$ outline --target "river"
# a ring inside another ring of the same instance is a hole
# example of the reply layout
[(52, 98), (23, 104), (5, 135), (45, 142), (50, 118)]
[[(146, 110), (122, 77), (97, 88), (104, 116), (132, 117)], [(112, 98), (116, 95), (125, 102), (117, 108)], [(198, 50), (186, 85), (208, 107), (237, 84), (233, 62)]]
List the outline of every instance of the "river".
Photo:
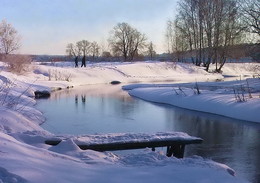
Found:
[(211, 114), (183, 109), (177, 107), (166, 105), (162, 105), (148, 102), (129, 96), (126, 91), (122, 91), (120, 85), (88, 85), (71, 89), (54, 92), (50, 98), (38, 100), (38, 107), (44, 114), (47, 120), (42, 125), (43, 128), (55, 134), (72, 134), (76, 135), (83, 134), (109, 133), (130, 132), (153, 132), (176, 131), (186, 132), (190, 135), (201, 137), (205, 141), (200, 145), (189, 145), (186, 149), (185, 156), (198, 155), (227, 165), (234, 169), (239, 177), (257, 183), (260, 179), (260, 145), (259, 141), (260, 137), (260, 125), (255, 123), (247, 122)]

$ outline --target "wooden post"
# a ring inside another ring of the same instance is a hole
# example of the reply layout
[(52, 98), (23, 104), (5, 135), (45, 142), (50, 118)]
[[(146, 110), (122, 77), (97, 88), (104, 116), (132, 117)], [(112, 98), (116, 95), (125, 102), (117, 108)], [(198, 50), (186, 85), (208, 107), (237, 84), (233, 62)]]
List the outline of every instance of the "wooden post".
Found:
[(173, 150), (172, 146), (167, 146), (167, 150), (166, 154), (169, 158), (170, 157), (173, 155)]
[(184, 157), (185, 145), (183, 145), (185, 144), (181, 145), (181, 157), (179, 158), (183, 158)]
[(181, 145), (177, 144), (178, 145), (174, 144), (176, 145), (167, 146), (167, 149), (166, 154), (168, 157), (175, 156), (177, 158), (183, 158), (184, 156), (185, 145)]

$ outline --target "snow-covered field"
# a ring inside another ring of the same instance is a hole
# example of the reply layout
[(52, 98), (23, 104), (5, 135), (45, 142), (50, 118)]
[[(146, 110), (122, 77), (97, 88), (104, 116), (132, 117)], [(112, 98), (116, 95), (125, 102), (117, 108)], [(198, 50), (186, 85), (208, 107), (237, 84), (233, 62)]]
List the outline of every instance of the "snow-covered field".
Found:
[[(158, 85), (141, 85), (137, 84), (125, 86), (131, 95), (155, 102), (169, 103), (178, 106), (195, 110), (199, 110), (256, 122), (260, 122), (260, 116), (256, 111), (260, 109), (260, 79), (248, 80), (249, 88), (245, 81), (215, 83), (210, 81), (224, 79), (221, 74), (209, 74), (202, 69), (189, 64), (180, 64), (153, 62), (119, 63), (100, 63), (90, 64), (85, 68), (73, 68), (73, 63), (50, 63), (44, 64), (34, 63), (28, 67), (28, 71), (22, 75), (17, 75), (7, 71), (5, 64), (0, 62), (0, 161), (0, 182), (131, 182), (228, 182), (247, 182), (234, 175), (234, 170), (224, 165), (197, 156), (181, 159), (169, 158), (159, 153), (146, 150), (138, 154), (123, 155), (119, 156), (111, 153), (103, 153), (92, 151), (81, 151), (72, 139), (68, 139), (53, 148), (43, 143), (46, 138), (56, 137), (39, 126), (44, 120), (43, 114), (35, 108), (34, 91), (39, 90), (51, 91), (56, 89), (87, 84), (109, 83), (115, 80), (125, 83), (173, 81), (172, 82), (189, 82), (192, 84)], [(259, 64), (226, 64), (222, 75), (235, 76), (251, 76), (259, 73)], [(243, 97), (239, 90), (242, 86), (246, 89), (250, 88), (251, 98), (245, 91), (245, 102), (238, 102), (234, 94), (234, 87), (238, 92), (237, 97)], [(197, 81), (201, 95), (195, 94), (196, 89), (192, 89)]]

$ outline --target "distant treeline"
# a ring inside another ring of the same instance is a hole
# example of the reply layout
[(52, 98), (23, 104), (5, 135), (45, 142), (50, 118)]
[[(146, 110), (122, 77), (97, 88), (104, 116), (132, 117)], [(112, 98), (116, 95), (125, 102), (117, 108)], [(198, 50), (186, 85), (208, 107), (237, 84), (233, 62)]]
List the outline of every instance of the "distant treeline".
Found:
[[(260, 64), (260, 45), (259, 43), (257, 44), (247, 44), (233, 45), (228, 47), (228, 58), (227, 62), (259, 62)], [(179, 62), (192, 63), (192, 55), (195, 54), (196, 49), (192, 51), (194, 52), (188, 51), (175, 53), (171, 54), (167, 53), (157, 54), (154, 56), (153, 60), (160, 61), (168, 61)], [(45, 62), (52, 62), (69, 61), (73, 62), (74, 60), (70, 57), (66, 55), (32, 55), (32, 57), (34, 61)], [(117, 57), (109, 55), (110, 56), (99, 56), (94, 59), (93, 59), (92, 55), (87, 57), (87, 61), (97, 62), (110, 61), (124, 61), (123, 57)], [(148, 56), (142, 56), (142, 55), (138, 57), (133, 61), (148, 61), (152, 59)]]

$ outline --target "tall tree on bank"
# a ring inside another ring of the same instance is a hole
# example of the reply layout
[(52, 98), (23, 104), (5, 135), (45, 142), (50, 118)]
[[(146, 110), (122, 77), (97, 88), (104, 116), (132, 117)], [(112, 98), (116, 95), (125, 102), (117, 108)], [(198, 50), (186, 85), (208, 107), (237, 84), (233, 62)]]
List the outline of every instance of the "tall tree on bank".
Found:
[(109, 44), (112, 50), (114, 55), (118, 55), (123, 57), (125, 61), (129, 60), (133, 60), (135, 56), (137, 56), (139, 52), (143, 50), (146, 46), (146, 39), (147, 41), (145, 34), (140, 33), (138, 30), (130, 26), (129, 24), (125, 23), (118, 23), (113, 29), (110, 36), (109, 40)]
[(16, 51), (20, 48), (20, 36), (19, 36), (17, 31), (12, 25), (8, 23), (4, 20), (0, 23), (0, 53), (9, 54)]
[(172, 21), (170, 19), (167, 23), (166, 34), (165, 34), (167, 46), (167, 53), (172, 57), (170, 58), (174, 61), (177, 60), (178, 62), (182, 62), (184, 59), (184, 54), (183, 54), (187, 49), (188, 46), (186, 41), (184, 38), (184, 34), (180, 32), (180, 29), (177, 29), (177, 25), (178, 19), (177, 17), (176, 20)]
[(188, 45), (184, 50), (180, 43), (175, 44), (177, 49), (182, 50), (189, 54), (189, 56), (194, 64), (199, 65), (203, 64), (206, 68), (207, 72), (210, 64), (213, 63), (216, 65), (215, 71), (220, 72), (226, 61), (228, 54), (228, 48), (239, 40), (241, 32), (241, 26), (239, 20), (238, 6), (236, 0), (180, 0), (179, 3), (179, 8), (176, 20), (175, 21), (175, 30), (178, 34), (178, 38), (183, 38), (183, 41)]
[(242, 15), (243, 21), (245, 25), (246, 30), (249, 32), (256, 33), (259, 37), (260, 35), (260, 0), (239, 0), (239, 3)]
[(69, 43), (67, 46), (66, 51), (67, 54), (74, 59), (75, 65), (75, 67), (78, 67), (78, 61), (81, 54), (81, 49), (79, 45), (79, 44), (74, 45), (73, 43)]

